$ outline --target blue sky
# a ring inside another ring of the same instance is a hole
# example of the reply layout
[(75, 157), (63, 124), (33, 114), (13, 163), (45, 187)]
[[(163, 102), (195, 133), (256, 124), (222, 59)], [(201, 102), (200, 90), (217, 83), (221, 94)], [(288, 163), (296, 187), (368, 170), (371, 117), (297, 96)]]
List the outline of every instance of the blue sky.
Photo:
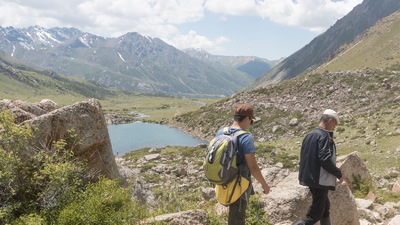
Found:
[(0, 26), (5, 27), (11, 26), (21, 28), (37, 25), (47, 28), (56, 27), (75, 27), (83, 31), (107, 37), (116, 37), (129, 32), (137, 32), (143, 35), (161, 39), (179, 49), (192, 48), (200, 48), (216, 55), (245, 56), (256, 56), (272, 60), (291, 55), (327, 29), (363, 0), (213, 0), (70, 0), (0, 0)]

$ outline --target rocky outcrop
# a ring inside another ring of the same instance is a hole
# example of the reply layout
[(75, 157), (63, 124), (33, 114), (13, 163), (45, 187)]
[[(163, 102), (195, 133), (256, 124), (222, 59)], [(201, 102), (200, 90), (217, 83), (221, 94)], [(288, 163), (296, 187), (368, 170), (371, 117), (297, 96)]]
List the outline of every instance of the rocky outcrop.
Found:
[(47, 99), (43, 99), (41, 102), (37, 103), (32, 103), (26, 102), (19, 100), (15, 100), (15, 101), (4, 99), (0, 99), (0, 111), (8, 110), (12, 113), (15, 118), (15, 123), (20, 123), (27, 120), (32, 119), (36, 117), (50, 112), (54, 110), (59, 108), (59, 107), (54, 101)]
[(398, 215), (392, 219), (388, 224), (389, 225), (396, 225), (400, 224), (400, 215)]
[[(293, 172), (287, 175), (287, 171), (279, 170), (281, 175), (277, 176), (273, 167), (262, 171), (266, 177), (271, 177), (272, 174), (274, 178), (268, 182), (274, 186), (270, 194), (262, 197), (265, 206), (264, 208), (269, 215), (270, 223), (283, 225), (290, 224), (305, 216), (312, 199), (308, 188), (298, 184), (298, 172)], [(366, 179), (371, 179), (371, 176), (356, 151), (350, 154), (339, 158), (336, 165), (341, 169), (343, 174), (346, 178), (346, 183), (338, 184), (335, 191), (329, 191), (329, 197), (331, 204), (331, 223), (337, 225), (360, 225), (356, 202), (352, 194), (351, 188), (354, 176), (359, 176)], [(278, 179), (280, 176), (281, 180)]]
[[(262, 201), (265, 205), (264, 209), (268, 213), (271, 224), (280, 225), (290, 225), (299, 219), (305, 216), (309, 206), (311, 205), (311, 194), (308, 188), (298, 184), (298, 173), (294, 171), (276, 186), (274, 187), (269, 195), (262, 196)], [(331, 204), (331, 223), (337, 225), (357, 225), (359, 224), (358, 220), (357, 209), (354, 198), (351, 193), (351, 192), (345, 184), (341, 184), (337, 186), (336, 191), (329, 192), (329, 197)]]
[(371, 182), (372, 178), (370, 173), (368, 169), (364, 163), (363, 164), (362, 160), (359, 155), (358, 152), (353, 152), (345, 156), (338, 157), (337, 161), (337, 165), (340, 169), (341, 168), (344, 179), (350, 189), (353, 191), (353, 184), (355, 180), (356, 179), (360, 179), (363, 181), (367, 181)]
[(10, 110), (16, 118), (16, 122), (25, 122), (32, 125), (33, 135), (32, 145), (35, 146), (50, 148), (53, 142), (62, 139), (66, 139), (69, 131), (77, 135), (77, 140), (73, 146), (73, 150), (76, 156), (87, 161), (89, 169), (89, 175), (94, 178), (99, 175), (103, 175), (109, 178), (117, 178), (119, 175), (112, 149), (107, 127), (101, 107), (100, 103), (94, 99), (59, 108), (52, 100), (44, 100), (39, 103), (30, 103), (19, 101), (0, 100), (0, 110)]
[(189, 210), (191, 211), (186, 211), (182, 212), (167, 214), (154, 217), (141, 222), (140, 224), (152, 224), (158, 222), (162, 222), (166, 223), (170, 225), (181, 225), (185, 224), (198, 225), (208, 225), (209, 223), (208, 221), (206, 212), (203, 210)]

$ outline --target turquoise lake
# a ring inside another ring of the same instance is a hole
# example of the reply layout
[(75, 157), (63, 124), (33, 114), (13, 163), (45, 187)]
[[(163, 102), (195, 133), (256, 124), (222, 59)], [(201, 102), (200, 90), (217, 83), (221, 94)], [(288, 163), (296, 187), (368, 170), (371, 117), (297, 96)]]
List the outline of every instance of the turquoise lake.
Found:
[(110, 136), (112, 147), (114, 154), (122, 155), (124, 153), (135, 150), (147, 147), (154, 148), (158, 148), (168, 146), (196, 146), (202, 143), (207, 143), (207, 141), (201, 140), (193, 137), (189, 135), (178, 129), (169, 127), (170, 126), (150, 123), (136, 122), (134, 123), (126, 124), (108, 125), (108, 131)]

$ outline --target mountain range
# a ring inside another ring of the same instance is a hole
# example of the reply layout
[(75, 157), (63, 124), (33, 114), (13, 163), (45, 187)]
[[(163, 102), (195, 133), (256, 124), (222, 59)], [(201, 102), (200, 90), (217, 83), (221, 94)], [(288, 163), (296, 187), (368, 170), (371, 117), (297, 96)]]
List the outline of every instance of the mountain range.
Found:
[(218, 64), (191, 56), (167, 44), (160, 39), (143, 36), (137, 33), (128, 33), (116, 38), (107, 38), (80, 31), (75, 28), (55, 28), (47, 29), (37, 26), (18, 29), (12, 27), (0, 28), (0, 49), (15, 58), (32, 65), (67, 75), (79, 77), (96, 82), (105, 86), (127, 91), (170, 94), (189, 97), (222, 97), (231, 95), (256, 78), (263, 74), (273, 66), (273, 62), (257, 58), (258, 65), (252, 67), (255, 58), (243, 57), (237, 57), (233, 66), (223, 62)]
[(211, 64), (217, 67), (223, 66), (236, 68), (238, 70), (246, 73), (250, 75), (254, 78), (258, 78), (265, 74), (266, 72), (270, 70), (282, 60), (270, 60), (257, 57), (235, 56), (229, 56), (213, 55), (202, 49), (189, 48), (189, 49), (182, 50), (192, 57), (196, 58), (200, 60)]
[(12, 57), (8, 56), (4, 52), (0, 51), (0, 98), (17, 99), (31, 100), (35, 102), (36, 97), (39, 97), (39, 100), (44, 98), (55, 99), (75, 99), (90, 98), (103, 99), (116, 95), (118, 91), (105, 87), (94, 82), (79, 78), (65, 76), (58, 74), (53, 71), (36, 68), (21, 62)]
[(247, 86), (245, 90), (251, 90), (284, 80), (292, 78), (302, 74), (308, 73), (314, 70), (333, 59), (340, 54), (342, 47), (354, 41), (356, 37), (364, 32), (382, 18), (386, 17), (400, 9), (400, 1), (396, 0), (364, 0), (361, 4), (357, 5), (354, 9), (323, 33), (315, 38), (308, 44), (296, 52), (285, 59), (264, 75)]

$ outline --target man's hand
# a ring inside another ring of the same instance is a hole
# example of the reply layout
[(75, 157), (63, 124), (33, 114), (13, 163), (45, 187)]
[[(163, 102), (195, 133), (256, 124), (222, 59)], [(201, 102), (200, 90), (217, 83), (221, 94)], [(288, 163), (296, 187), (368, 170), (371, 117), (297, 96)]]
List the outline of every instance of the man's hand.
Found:
[(338, 178), (338, 183), (342, 183), (344, 181), (344, 177), (342, 176), (339, 180)]
[(263, 192), (264, 194), (268, 194), (270, 192), (270, 188), (268, 184), (267, 184), (263, 186)]

